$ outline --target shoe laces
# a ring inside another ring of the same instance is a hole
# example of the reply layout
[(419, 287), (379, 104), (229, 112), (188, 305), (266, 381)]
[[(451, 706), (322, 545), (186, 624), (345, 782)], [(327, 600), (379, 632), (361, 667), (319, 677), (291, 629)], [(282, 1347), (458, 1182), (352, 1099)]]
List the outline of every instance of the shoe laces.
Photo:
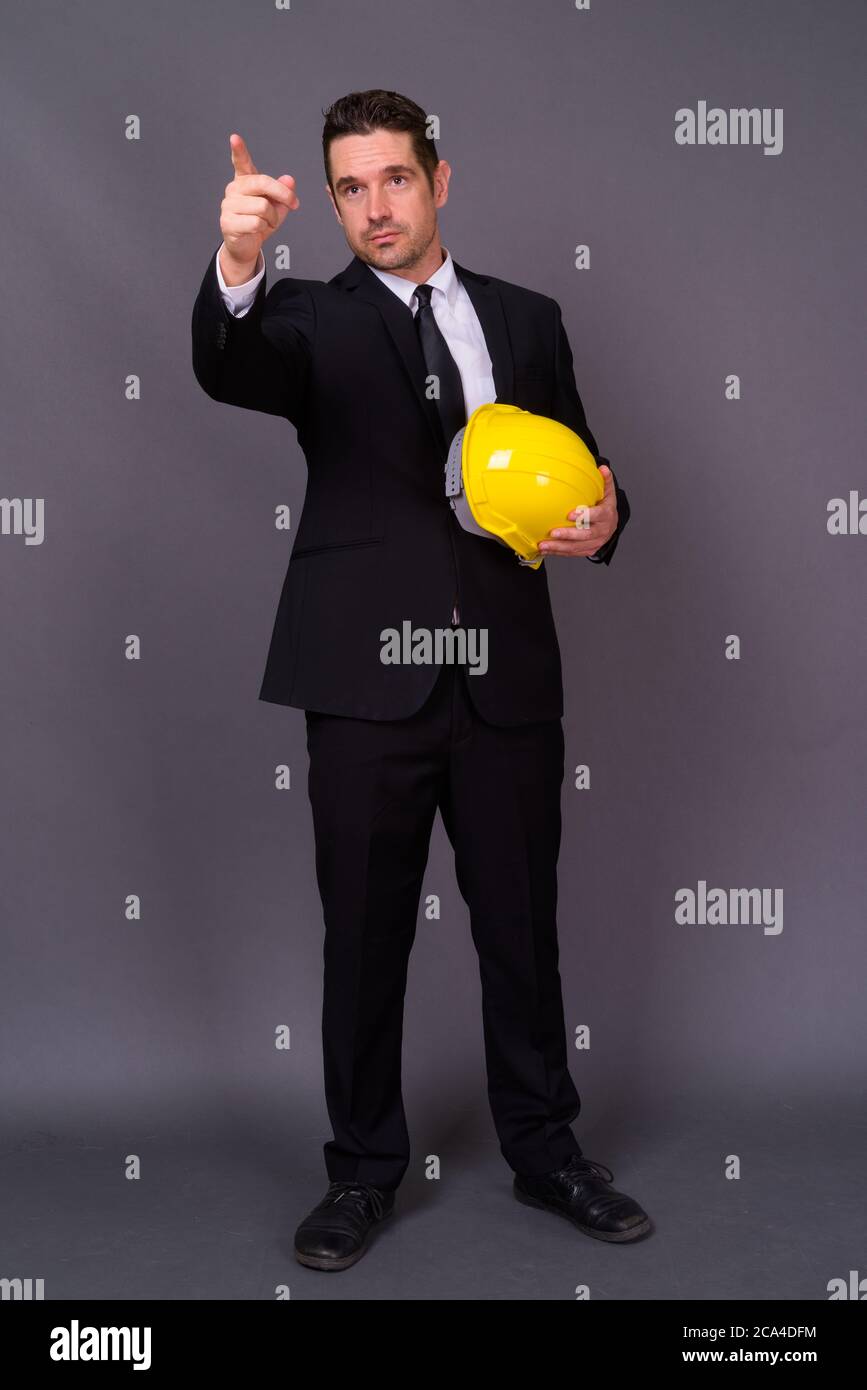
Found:
[(335, 1180), (330, 1185), (323, 1205), (341, 1202), (347, 1197), (357, 1199), (356, 1207), (360, 1204), (369, 1204), (377, 1219), (381, 1219), (384, 1209), (384, 1202), (380, 1191), (372, 1185), (349, 1181), (341, 1181)]
[(580, 1179), (586, 1177), (597, 1177), (609, 1183), (613, 1181), (613, 1171), (603, 1164), (580, 1155), (573, 1154), (565, 1165), (558, 1171), (558, 1175)]

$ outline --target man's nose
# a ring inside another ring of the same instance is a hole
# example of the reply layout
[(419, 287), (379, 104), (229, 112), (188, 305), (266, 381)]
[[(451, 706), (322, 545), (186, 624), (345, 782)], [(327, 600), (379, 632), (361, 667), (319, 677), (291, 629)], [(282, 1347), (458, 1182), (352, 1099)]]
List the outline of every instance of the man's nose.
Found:
[(383, 223), (390, 225), (388, 221), (389, 215), (389, 207), (387, 197), (383, 194), (374, 191), (371, 195), (371, 199), (368, 210), (369, 221), (376, 227)]

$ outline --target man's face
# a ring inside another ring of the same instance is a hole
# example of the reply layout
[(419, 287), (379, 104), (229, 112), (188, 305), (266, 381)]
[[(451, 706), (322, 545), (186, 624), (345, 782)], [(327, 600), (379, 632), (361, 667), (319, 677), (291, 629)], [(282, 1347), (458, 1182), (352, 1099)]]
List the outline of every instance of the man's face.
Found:
[(380, 129), (366, 135), (347, 135), (336, 138), (330, 145), (329, 158), (334, 194), (327, 190), (350, 247), (362, 261), (381, 270), (394, 271), (409, 269), (425, 256), (438, 234), (436, 210), (446, 202), (450, 166), (442, 159), (434, 172), (433, 192), (412, 148), (410, 133)]

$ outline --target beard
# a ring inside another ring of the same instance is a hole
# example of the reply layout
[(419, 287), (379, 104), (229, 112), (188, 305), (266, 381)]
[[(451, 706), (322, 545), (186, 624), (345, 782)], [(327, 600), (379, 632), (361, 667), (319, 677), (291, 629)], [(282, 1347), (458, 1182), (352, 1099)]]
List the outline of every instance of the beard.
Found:
[(435, 223), (428, 229), (409, 228), (398, 224), (381, 230), (394, 230), (397, 234), (393, 242), (377, 243), (369, 239), (372, 234), (368, 234), (360, 245), (352, 247), (356, 254), (366, 263), (384, 271), (409, 269), (426, 255), (435, 233)]

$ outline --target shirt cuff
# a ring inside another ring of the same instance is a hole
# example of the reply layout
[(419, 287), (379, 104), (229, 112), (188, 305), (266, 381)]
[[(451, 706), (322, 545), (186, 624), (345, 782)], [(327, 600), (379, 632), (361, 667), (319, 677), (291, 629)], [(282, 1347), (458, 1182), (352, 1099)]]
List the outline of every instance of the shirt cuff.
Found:
[(255, 299), (258, 286), (265, 272), (264, 256), (260, 247), (256, 268), (252, 278), (239, 286), (226, 286), (221, 270), (219, 249), (216, 255), (216, 271), (218, 283), (223, 300), (230, 312), (237, 317), (242, 317), (249, 309)]

